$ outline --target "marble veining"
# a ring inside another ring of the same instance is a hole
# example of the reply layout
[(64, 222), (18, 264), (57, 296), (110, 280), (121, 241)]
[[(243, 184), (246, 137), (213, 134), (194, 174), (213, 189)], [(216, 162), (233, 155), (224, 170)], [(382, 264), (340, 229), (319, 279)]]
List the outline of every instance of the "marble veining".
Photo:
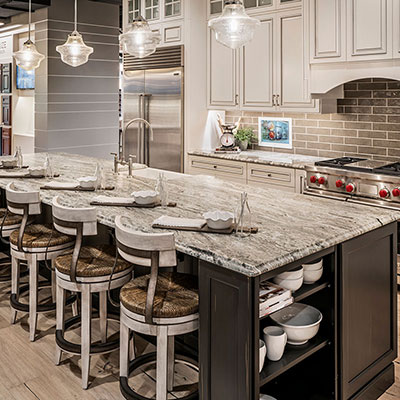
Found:
[[(193, 218), (200, 217), (204, 211), (219, 209), (230, 211), (234, 211), (239, 201), (241, 192), (246, 190), (249, 195), (253, 224), (259, 228), (259, 233), (243, 238), (232, 235), (223, 235), (181, 231), (175, 231), (177, 249), (183, 253), (249, 276), (257, 276), (387, 224), (400, 219), (400, 212), (297, 194), (288, 193), (277, 190), (251, 187), (235, 183), (228, 183), (212, 177), (184, 175), (168, 180), (169, 200), (178, 203), (176, 208), (157, 208), (97, 207), (99, 222), (113, 228), (116, 215), (123, 215), (125, 224), (131, 228), (145, 232), (161, 231), (151, 228), (152, 222), (162, 215)], [(116, 187), (115, 191), (91, 192), (40, 190), (43, 203), (50, 205), (54, 196), (58, 195), (64, 204), (75, 207), (87, 207), (92, 198), (101, 194), (108, 196), (129, 196), (133, 191), (154, 188), (155, 180), (141, 177), (129, 178), (125, 175), (117, 175), (112, 172), (112, 161), (101, 160), (105, 170), (107, 181)], [(61, 173), (57, 181), (70, 182), (79, 177), (94, 174), (97, 159), (69, 154), (51, 154), (56, 172)], [(9, 182), (14, 181), (20, 190), (37, 189), (50, 179), (14, 179), (0, 178), (0, 187), (4, 188)], [(45, 154), (25, 155), (25, 164), (36, 167), (44, 163)]]
[(248, 150), (239, 154), (223, 153), (216, 153), (210, 150), (195, 150), (187, 153), (191, 155), (200, 156), (237, 161), (248, 162), (252, 163), (292, 168), (297, 169), (305, 169), (306, 166), (327, 158), (294, 154), (290, 154), (275, 152)]

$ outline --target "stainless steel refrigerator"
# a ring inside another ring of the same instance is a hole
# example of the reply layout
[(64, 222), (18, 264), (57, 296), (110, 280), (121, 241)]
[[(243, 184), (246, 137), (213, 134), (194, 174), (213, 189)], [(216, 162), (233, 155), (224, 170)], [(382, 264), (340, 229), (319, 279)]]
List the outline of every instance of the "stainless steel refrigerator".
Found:
[(126, 130), (125, 141), (125, 159), (130, 155), (136, 155), (136, 162), (145, 164), (150, 167), (178, 172), (182, 172), (183, 168), (183, 67), (124, 71), (123, 82), (123, 128), (134, 118), (142, 118), (148, 121), (153, 129), (153, 140), (151, 140), (149, 128), (143, 123), (135, 122)]

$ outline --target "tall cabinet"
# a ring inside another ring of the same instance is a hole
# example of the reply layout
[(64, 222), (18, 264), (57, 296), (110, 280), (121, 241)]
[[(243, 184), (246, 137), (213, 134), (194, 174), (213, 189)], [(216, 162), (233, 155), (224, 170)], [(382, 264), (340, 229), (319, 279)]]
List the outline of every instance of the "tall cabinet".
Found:
[[(302, 2), (290, 0), (250, 0), (244, 2), (250, 15), (259, 19), (261, 23), (256, 31), (254, 39), (240, 50), (232, 50), (223, 46), (216, 42), (214, 33), (209, 31), (208, 60), (208, 102), (209, 108), (216, 108), (223, 107), (228, 109), (237, 108), (242, 110), (259, 111), (306, 111), (317, 108), (309, 93), (309, 57), (308, 42), (305, 38), (306, 28), (304, 23)], [(215, 10), (220, 10), (219, 2), (210, 0), (210, 18), (215, 16)]]

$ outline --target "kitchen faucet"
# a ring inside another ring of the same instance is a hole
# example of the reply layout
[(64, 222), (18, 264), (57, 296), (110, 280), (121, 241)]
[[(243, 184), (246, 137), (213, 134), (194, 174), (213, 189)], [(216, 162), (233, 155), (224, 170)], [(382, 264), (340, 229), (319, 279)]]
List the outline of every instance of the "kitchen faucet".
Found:
[[(122, 149), (120, 149), (119, 154), (115, 153), (111, 153), (114, 157), (114, 173), (118, 173), (118, 165), (128, 165), (129, 171), (129, 176), (132, 176), (133, 168), (133, 158), (136, 158), (136, 155), (129, 155), (127, 163), (125, 160), (125, 146), (126, 132), (130, 125), (136, 122), (141, 122), (145, 124), (149, 128), (150, 132), (150, 140), (153, 141), (154, 139), (154, 135), (152, 127), (150, 123), (146, 120), (142, 118), (134, 118), (128, 122), (122, 132)], [(140, 136), (140, 130), (138, 130), (138, 144), (140, 140), (139, 134)]]

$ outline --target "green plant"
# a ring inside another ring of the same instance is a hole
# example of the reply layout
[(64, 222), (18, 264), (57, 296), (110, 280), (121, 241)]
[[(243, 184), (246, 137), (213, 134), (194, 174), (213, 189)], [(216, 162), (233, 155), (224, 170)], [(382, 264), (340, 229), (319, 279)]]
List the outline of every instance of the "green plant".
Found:
[(254, 140), (255, 140), (256, 137), (254, 133), (252, 128), (241, 128), (243, 129), (238, 129), (235, 135), (235, 138), (239, 141), (247, 141), (250, 143)]

